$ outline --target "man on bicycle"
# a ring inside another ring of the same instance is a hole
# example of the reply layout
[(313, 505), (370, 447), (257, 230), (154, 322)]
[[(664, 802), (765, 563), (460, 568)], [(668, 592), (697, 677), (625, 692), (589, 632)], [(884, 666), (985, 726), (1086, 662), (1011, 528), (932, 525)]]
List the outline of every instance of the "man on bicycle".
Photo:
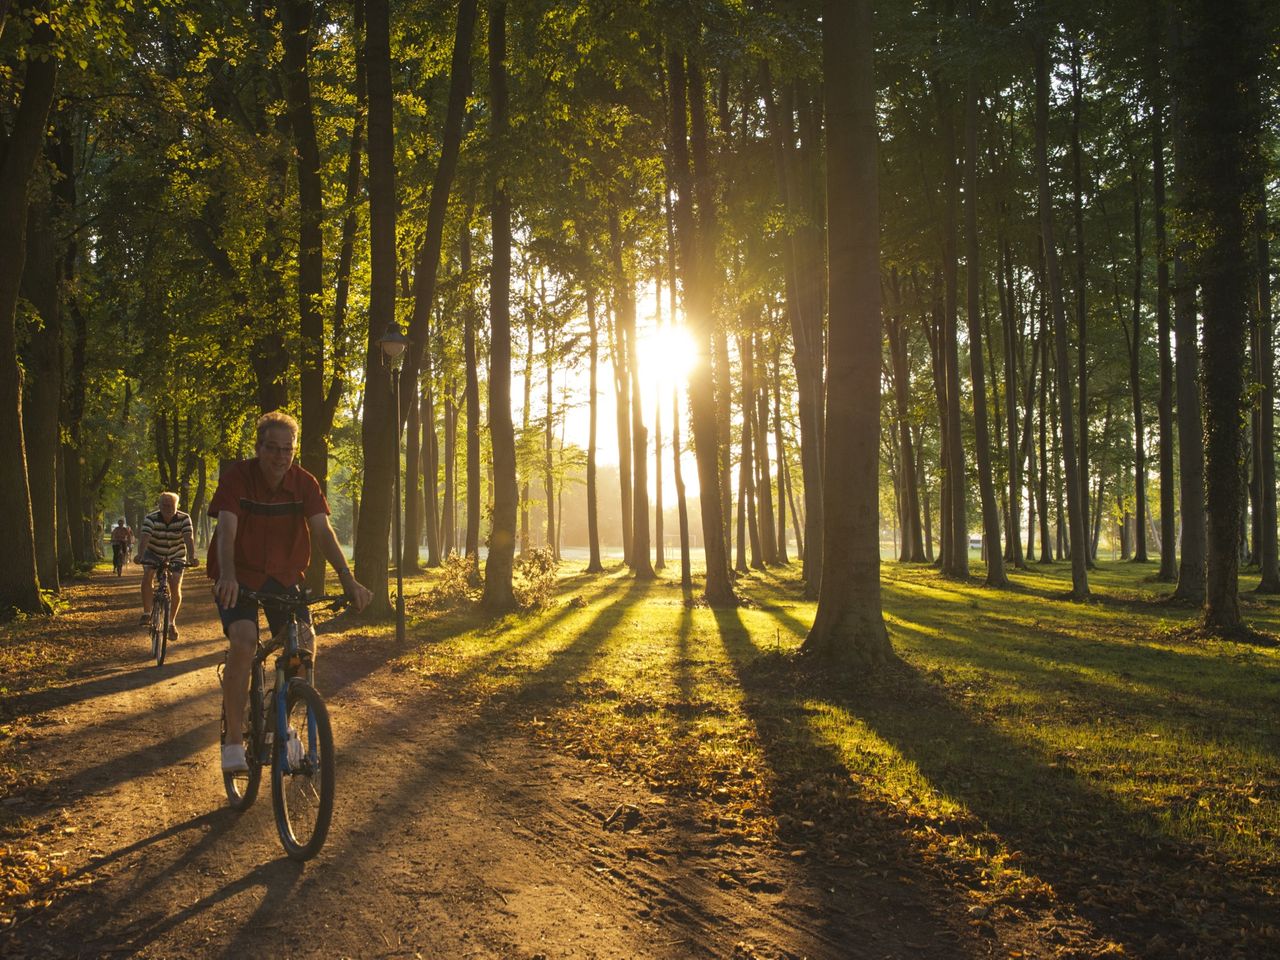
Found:
[(118, 571), (122, 567), (133, 542), (133, 530), (128, 527), (124, 518), (119, 518), (117, 527), (112, 529), (111, 542), (113, 553), (113, 566)]
[[(179, 496), (172, 492), (163, 492), (159, 497), (157, 510), (144, 516), (135, 562), (145, 563), (141, 590), (144, 609), (138, 625), (146, 626), (151, 618), (156, 568), (152, 566), (161, 560), (194, 562), (195, 550), (193, 527), (189, 514), (178, 510)], [(183, 565), (179, 562), (168, 569), (168, 580), (171, 600), (170, 611), (171, 622), (166, 625), (171, 640), (177, 641), (176, 617), (182, 600), (181, 589)]]
[[(222, 472), (208, 512), (218, 523), (209, 551), (207, 573), (214, 582), (214, 594), (230, 646), (223, 681), (223, 706), (229, 729), (238, 730), (236, 718), (243, 717), (258, 636), (258, 601), (240, 596), (242, 588), (261, 593), (298, 594), (310, 559), (313, 536), (357, 610), (364, 609), (373, 595), (354, 578), (328, 519), (329, 507), (315, 477), (293, 461), (299, 427), (293, 418), (279, 411), (264, 414), (257, 423), (256, 458), (230, 463)], [(238, 739), (221, 747), (222, 770), (229, 773), (248, 770), (243, 744)], [(305, 650), (315, 650), (309, 610), (299, 610), (299, 646)], [(267, 623), (273, 634), (282, 627), (287, 614), (266, 604)]]

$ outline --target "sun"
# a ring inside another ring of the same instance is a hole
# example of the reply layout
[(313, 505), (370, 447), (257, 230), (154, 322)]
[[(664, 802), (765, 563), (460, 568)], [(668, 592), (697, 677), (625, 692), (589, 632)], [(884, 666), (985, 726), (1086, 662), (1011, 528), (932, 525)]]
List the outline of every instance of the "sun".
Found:
[(697, 349), (693, 338), (684, 324), (665, 324), (659, 327), (651, 326), (637, 331), (637, 349), (642, 378), (656, 380), (669, 385), (683, 385), (698, 361)]

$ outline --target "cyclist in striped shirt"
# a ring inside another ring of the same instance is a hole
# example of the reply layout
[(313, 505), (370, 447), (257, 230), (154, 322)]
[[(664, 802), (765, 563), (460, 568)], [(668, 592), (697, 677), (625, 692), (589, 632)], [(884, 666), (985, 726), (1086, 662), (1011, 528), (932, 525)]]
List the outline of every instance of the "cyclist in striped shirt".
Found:
[[(177, 509), (179, 499), (176, 493), (166, 492), (159, 495), (158, 509), (144, 517), (135, 562), (154, 563), (161, 559), (184, 560), (189, 564), (194, 562), (195, 550), (193, 527), (190, 515)], [(169, 569), (169, 587), (171, 599), (171, 616), (174, 622), (168, 623), (170, 640), (177, 640), (176, 616), (182, 600), (181, 589), (183, 566), (176, 566)], [(145, 565), (142, 583), (143, 612), (139, 624), (146, 626), (150, 622), (156, 568)]]

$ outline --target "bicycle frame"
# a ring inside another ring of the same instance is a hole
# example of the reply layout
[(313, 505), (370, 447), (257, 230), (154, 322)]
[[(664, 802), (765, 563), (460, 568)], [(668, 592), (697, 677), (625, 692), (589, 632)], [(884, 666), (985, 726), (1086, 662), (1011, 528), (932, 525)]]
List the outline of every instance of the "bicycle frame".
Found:
[[(277, 642), (278, 635), (265, 642), (258, 640), (254, 663), (262, 665), (266, 684), (266, 665), (273, 652), (278, 649), (274, 665), (274, 680), (270, 709), (272, 716), (262, 718), (271, 724), (274, 739), (280, 748), (257, 760), (264, 766), (271, 766), (273, 762), (284, 773), (288, 773), (287, 739), (288, 735), (287, 698), (290, 685), (298, 680), (314, 687), (314, 664), (310, 653), (299, 647), (300, 622), (297, 611), (299, 605), (332, 601), (345, 601), (345, 597), (320, 597), (307, 601), (297, 598), (243, 591), (263, 603), (275, 603), (289, 606), (288, 619), (282, 631), (284, 638), (283, 644)], [(316, 734), (314, 717), (308, 712), (307, 761), (314, 765), (317, 761), (315, 749)]]

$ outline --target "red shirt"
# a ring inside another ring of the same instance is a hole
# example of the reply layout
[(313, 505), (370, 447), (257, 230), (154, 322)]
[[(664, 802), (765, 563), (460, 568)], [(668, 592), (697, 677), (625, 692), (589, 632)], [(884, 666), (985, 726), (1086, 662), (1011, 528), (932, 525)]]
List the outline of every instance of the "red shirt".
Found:
[[(260, 589), (269, 577), (288, 587), (300, 582), (310, 561), (311, 547), (308, 519), (318, 514), (329, 514), (329, 507), (315, 477), (295, 463), (290, 466), (277, 490), (271, 491), (256, 458), (233, 463), (223, 471), (208, 510), (209, 515), (215, 519), (222, 510), (237, 515), (235, 554), (237, 581), (251, 589)], [(217, 532), (209, 545), (207, 572), (210, 579), (218, 580)]]

